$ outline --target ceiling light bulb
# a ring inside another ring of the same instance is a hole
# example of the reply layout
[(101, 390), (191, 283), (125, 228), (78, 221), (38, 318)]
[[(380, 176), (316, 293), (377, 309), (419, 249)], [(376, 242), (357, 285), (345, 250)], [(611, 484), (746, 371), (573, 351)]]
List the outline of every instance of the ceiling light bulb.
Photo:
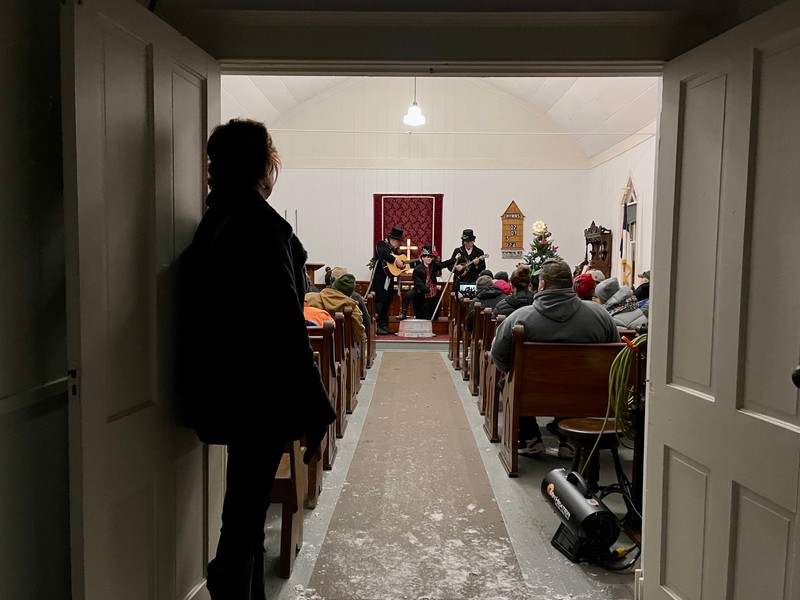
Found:
[(417, 126), (425, 124), (426, 118), (422, 113), (421, 109), (418, 105), (415, 100), (409, 108), (408, 112), (403, 118), (403, 122), (407, 125), (413, 126)]

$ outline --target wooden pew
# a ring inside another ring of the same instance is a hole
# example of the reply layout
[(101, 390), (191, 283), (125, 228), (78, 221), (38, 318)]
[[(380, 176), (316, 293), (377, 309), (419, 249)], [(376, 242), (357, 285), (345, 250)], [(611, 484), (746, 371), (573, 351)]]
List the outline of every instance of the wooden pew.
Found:
[(336, 323), (334, 335), (334, 356), (335, 360), (338, 365), (337, 376), (337, 392), (339, 400), (339, 407), (337, 407), (336, 436), (342, 438), (347, 426), (346, 409), (347, 383), (349, 364), (349, 351), (346, 345), (344, 327), (345, 329), (344, 315), (341, 311), (334, 314), (334, 319)]
[(282, 578), (289, 578), (297, 555), (302, 547), (303, 539), (303, 500), (306, 495), (306, 484), (307, 480), (302, 459), (303, 448), (298, 440), (287, 444), (287, 450), (284, 454), (279, 465), (273, 485), (270, 502), (274, 504), (281, 504), (281, 534), (279, 564), (279, 573)]
[(462, 308), (460, 318), (461, 340), (459, 351), (460, 359), (460, 368), (462, 372), (462, 380), (467, 381), (470, 375), (469, 368), (469, 362), (471, 359), (469, 353), (472, 335), (466, 328), (466, 321), (471, 303), (475, 300), (465, 299), (461, 300)]
[(366, 303), (370, 318), (370, 324), (368, 332), (368, 342), (367, 369), (371, 368), (377, 355), (377, 349), (376, 342), (377, 332), (375, 295), (374, 291), (370, 291), (366, 298)]
[[(367, 361), (369, 353), (369, 328), (365, 326), (365, 335), (364, 339), (356, 344), (359, 348), (358, 359), (358, 365), (359, 381), (358, 388), (360, 392), (361, 385), (360, 382), (366, 379), (367, 365)], [(364, 320), (364, 316), (362, 312), (362, 324)]]
[(503, 410), (503, 424), (502, 445), (499, 457), (509, 477), (515, 477), (518, 473), (518, 423), (521, 416), (552, 416), (575, 417), (605, 416), (608, 403), (608, 378), (612, 362), (625, 345), (621, 343), (541, 343), (524, 341), (524, 325), (518, 324), (512, 329), (512, 351), (509, 370), (502, 396)]
[(479, 391), (480, 371), (479, 372), (480, 359), (483, 343), (483, 331), (485, 324), (485, 315), (481, 303), (476, 301), (474, 305), (473, 330), (471, 334), (471, 340), (469, 354), (470, 358), (469, 363), (469, 379), (468, 388), (472, 396), (477, 396)]
[(357, 394), (361, 387), (360, 369), (359, 360), (356, 350), (358, 344), (355, 339), (353, 331), (352, 318), (352, 307), (346, 306), (343, 313), (344, 319), (343, 328), (345, 343), (347, 350), (347, 370), (345, 403), (346, 413), (352, 413), (355, 409), (358, 403)]
[(438, 313), (440, 315), (439, 319), (448, 318), (451, 312), (452, 294), (452, 282), (448, 280), (442, 285), (440, 285), (442, 295), (441, 302)]
[[(483, 387), (484, 392), (484, 423), (483, 428), (490, 442), (495, 443), (500, 441), (499, 428), (499, 414), (501, 402), (501, 395), (498, 383), (502, 374), (491, 358), (491, 340), (486, 347), (484, 360), (485, 366), (485, 373), (484, 375), (485, 383)], [(505, 315), (499, 315), (495, 321), (490, 322), (491, 337), (492, 341), (497, 328), (507, 316)]]
[(480, 340), (479, 343), (479, 354), (477, 354), (478, 368), (477, 397), (478, 395), (477, 404), (480, 416), (485, 414), (486, 396), (486, 381), (488, 374), (488, 365), (489, 353), (496, 326), (491, 306), (481, 310), (482, 319)]
[[(321, 327), (313, 326), (308, 327), (309, 339), (317, 361), (322, 379), (332, 404), (337, 414), (337, 420), (342, 409), (341, 400), (338, 395), (337, 369), (339, 368), (335, 361), (335, 328), (334, 323), (327, 321)], [(321, 492), (322, 478), (322, 470), (331, 470), (338, 450), (336, 443), (336, 420), (329, 427), (326, 439), (317, 454), (308, 465), (309, 475), (309, 488), (306, 504), (308, 508), (315, 508), (317, 495)], [(318, 469), (320, 461), (323, 469)]]
[(449, 304), (450, 309), (448, 313), (448, 358), (455, 369), (458, 369), (457, 350), (459, 340), (459, 335), (458, 324), (460, 308), (460, 304), (451, 291), (450, 303)]

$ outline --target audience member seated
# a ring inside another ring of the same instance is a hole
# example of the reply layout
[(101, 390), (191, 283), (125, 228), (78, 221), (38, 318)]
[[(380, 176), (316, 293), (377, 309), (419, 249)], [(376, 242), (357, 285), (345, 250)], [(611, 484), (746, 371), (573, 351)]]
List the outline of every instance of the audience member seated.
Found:
[(306, 287), (305, 291), (308, 292), (319, 292), (319, 288), (312, 282), (307, 271), (306, 270), (305, 277), (305, 283)]
[(606, 278), (602, 271), (598, 269), (588, 269), (584, 272), (591, 274), (594, 279), (596, 283), (600, 283), (602, 281), (606, 279)]
[[(573, 287), (572, 269), (566, 262), (557, 258), (548, 258), (536, 273), (539, 277), (538, 291), (532, 305), (519, 308), (503, 320), (497, 329), (491, 348), (492, 360), (501, 371), (507, 373), (510, 367), (512, 330), (516, 324), (523, 324), (525, 331), (525, 341), (559, 343), (614, 343), (620, 341), (616, 326), (609, 313), (596, 303), (580, 301)], [(533, 456), (547, 452), (541, 436), (539, 426), (535, 417), (520, 417), (519, 422), (519, 455)], [(574, 449), (568, 443), (565, 437), (559, 434), (559, 457), (571, 459), (574, 455)], [(542, 368), (547, 369), (547, 365), (543, 363)]]
[(638, 276), (642, 281), (638, 287), (634, 289), (634, 294), (638, 300), (638, 306), (649, 320), (649, 297), (650, 275), (650, 270), (647, 270), (638, 275)]
[(507, 272), (503, 271), (498, 271), (494, 276), (493, 285), (502, 291), (504, 295), (508, 295), (512, 293), (513, 289), (509, 281), (509, 276)]
[(467, 331), (472, 331), (474, 324), (474, 306), (475, 302), (481, 302), (481, 310), (488, 307), (493, 308), (499, 301), (505, 297), (502, 291), (493, 285), (493, 278), (489, 275), (480, 275), (476, 282), (477, 290), (477, 294), (470, 304), (465, 321), (465, 327)]
[(634, 294), (639, 302), (643, 301), (649, 298), (650, 270), (646, 270), (637, 276), (641, 279), (641, 284), (634, 289)]
[(573, 286), (578, 297), (582, 300), (592, 301), (595, 288), (597, 283), (592, 274), (587, 272), (577, 276), (573, 281)]
[[(366, 329), (368, 329), (370, 325), (370, 315), (364, 297), (354, 290), (349, 296), (356, 301), (362, 313), (363, 323)], [(340, 266), (338, 266), (331, 269), (330, 274), (330, 282), (326, 281), (327, 285), (331, 285), (334, 280), (340, 276), (347, 273), (347, 269)], [(326, 272), (326, 278), (329, 276)]]
[(596, 286), (594, 294), (601, 304), (612, 317), (618, 328), (623, 329), (632, 329), (637, 330), (647, 325), (647, 318), (643, 312), (638, 306), (638, 301), (629, 286), (621, 286), (616, 278), (610, 278), (601, 282)]
[(493, 316), (495, 319), (500, 315), (508, 316), (517, 309), (524, 306), (530, 306), (534, 300), (534, 294), (531, 290), (531, 271), (529, 265), (522, 265), (513, 271), (509, 282), (513, 289), (513, 293), (505, 297), (501, 298), (493, 310)]
[(366, 333), (362, 313), (356, 301), (350, 297), (355, 287), (355, 276), (347, 272), (335, 279), (330, 287), (325, 288), (317, 293), (310, 292), (306, 294), (305, 301), (309, 306), (323, 309), (332, 315), (338, 312), (343, 312), (346, 306), (352, 307), (352, 322), (354, 339), (361, 344), (366, 340)]
[[(325, 321), (331, 321), (335, 324), (335, 320), (326, 310), (310, 306), (305, 301), (303, 310), (305, 319), (307, 325), (316, 326), (322, 326)], [(317, 291), (312, 293), (318, 293)]]

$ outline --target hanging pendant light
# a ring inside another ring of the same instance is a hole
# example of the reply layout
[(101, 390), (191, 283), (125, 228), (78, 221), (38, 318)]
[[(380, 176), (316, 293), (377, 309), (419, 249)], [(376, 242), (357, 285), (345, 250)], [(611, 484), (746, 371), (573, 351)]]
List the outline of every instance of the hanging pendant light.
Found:
[(408, 110), (408, 113), (403, 117), (403, 121), (406, 125), (413, 126), (419, 126), (425, 124), (426, 118), (422, 113), (421, 109), (418, 105), (416, 99), (416, 76), (414, 79), (414, 98), (412, 103)]

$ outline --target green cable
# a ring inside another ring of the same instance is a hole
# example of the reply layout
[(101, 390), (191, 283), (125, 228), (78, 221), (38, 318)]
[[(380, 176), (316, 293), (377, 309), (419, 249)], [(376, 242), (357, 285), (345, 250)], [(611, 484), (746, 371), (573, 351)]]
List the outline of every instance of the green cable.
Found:
[[(615, 431), (619, 444), (627, 448), (631, 448), (620, 439), (620, 431), (623, 437), (633, 440), (635, 435), (635, 430), (630, 414), (631, 405), (635, 399), (632, 388), (628, 384), (630, 377), (630, 370), (632, 359), (636, 352), (627, 343), (614, 359), (609, 371), (609, 398), (603, 422), (594, 445), (584, 461), (584, 465), (580, 472), (581, 477), (596, 451), (609, 420), (611, 411), (613, 409), (617, 425)], [(631, 344), (637, 348), (647, 342), (647, 334), (643, 334), (631, 340)]]

